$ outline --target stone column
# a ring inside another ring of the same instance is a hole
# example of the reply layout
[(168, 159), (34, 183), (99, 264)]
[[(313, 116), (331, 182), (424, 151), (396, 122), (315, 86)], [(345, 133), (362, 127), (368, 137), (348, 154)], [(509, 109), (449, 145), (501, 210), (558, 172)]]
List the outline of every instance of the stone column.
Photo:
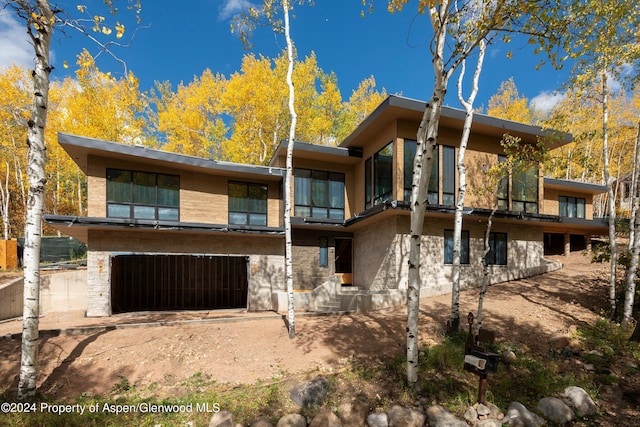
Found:
[(592, 238), (591, 234), (588, 234), (585, 236), (586, 250), (589, 253), (593, 252), (592, 251)]
[(564, 236), (564, 256), (569, 256), (570, 254), (570, 233), (565, 233)]

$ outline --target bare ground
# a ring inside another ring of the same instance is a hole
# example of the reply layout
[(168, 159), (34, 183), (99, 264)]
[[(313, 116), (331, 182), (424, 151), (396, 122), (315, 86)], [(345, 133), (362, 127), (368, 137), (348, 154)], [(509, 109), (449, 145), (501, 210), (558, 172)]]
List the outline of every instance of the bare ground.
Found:
[[(123, 378), (140, 388), (155, 384), (155, 394), (168, 397), (180, 393), (179, 385), (198, 374), (209, 376), (218, 383), (249, 384), (261, 379), (271, 380), (287, 373), (310, 371), (330, 372), (341, 368), (348, 361), (378, 359), (404, 353), (406, 312), (401, 309), (361, 314), (322, 316), (299, 315), (296, 319), (297, 338), (290, 340), (282, 317), (273, 313), (249, 313), (238, 311), (184, 313), (150, 313), (119, 315), (106, 319), (84, 318), (81, 313), (51, 313), (41, 318), (40, 327), (43, 332), (40, 341), (39, 389), (44, 394), (61, 399), (75, 397), (81, 394), (107, 394)], [(553, 258), (566, 264), (564, 269), (541, 276), (492, 286), (486, 295), (484, 325), (496, 331), (498, 340), (516, 343), (525, 351), (547, 354), (550, 338), (567, 333), (571, 327), (594, 324), (607, 304), (606, 266), (591, 264), (587, 258), (576, 252), (569, 257)], [(441, 340), (451, 304), (450, 295), (421, 300), (420, 341), (431, 343)], [(0, 339), (0, 391), (10, 396), (17, 387), (20, 358), (20, 339)], [(609, 394), (613, 402), (601, 402), (604, 411), (612, 415), (638, 416), (632, 404), (621, 402), (617, 390), (607, 389), (601, 394), (604, 400)], [(461, 293), (461, 312), (464, 320), (469, 311), (477, 311), (477, 289)], [(54, 331), (81, 326), (107, 326), (91, 334), (69, 335)], [(0, 322), (0, 337), (21, 332), (21, 321)], [(166, 322), (158, 326), (140, 326), (149, 322)]]

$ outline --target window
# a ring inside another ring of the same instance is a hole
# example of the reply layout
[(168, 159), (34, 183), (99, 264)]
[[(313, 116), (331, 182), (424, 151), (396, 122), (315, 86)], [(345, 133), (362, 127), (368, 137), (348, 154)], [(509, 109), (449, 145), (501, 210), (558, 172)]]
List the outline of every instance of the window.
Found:
[(344, 187), (344, 174), (331, 172), (295, 168), (294, 173), (295, 177), (294, 182), (294, 215), (300, 217), (307, 217), (333, 219), (344, 219), (344, 206), (345, 202)]
[(389, 143), (370, 158), (365, 161), (365, 207), (370, 207), (381, 203), (392, 198), (393, 192), (393, 143)]
[(107, 217), (179, 221), (179, 193), (180, 187), (179, 176), (114, 169), (107, 169)]
[[(453, 238), (454, 230), (444, 230), (444, 264), (453, 264), (453, 255), (454, 243)], [(460, 264), (469, 264), (469, 230), (461, 230), (461, 245)]]
[(512, 198), (512, 210), (518, 212), (524, 212), (528, 214), (537, 213), (538, 211), (538, 174), (537, 167), (533, 167), (513, 175), (512, 182), (513, 189)]
[(559, 215), (564, 217), (577, 218), (585, 218), (585, 205), (586, 203), (584, 198), (571, 197), (563, 196), (559, 196)]
[[(508, 176), (504, 176), (498, 183), (497, 200), (497, 209), (501, 211), (507, 211), (509, 208), (509, 180)], [(507, 161), (507, 156), (503, 155), (498, 155), (498, 162), (503, 163)]]
[(451, 206), (455, 205), (456, 168), (455, 149), (454, 147), (446, 146), (442, 146), (442, 189), (443, 193), (442, 198), (442, 204), (446, 206)]
[[(413, 140), (404, 140), (404, 201), (410, 201), (412, 186), (414, 157), (415, 158), (417, 142)], [(439, 201), (439, 196), (438, 192), (439, 186), (439, 153), (438, 146), (436, 146), (433, 155), (434, 157), (429, 184), (427, 199), (428, 203), (432, 205), (437, 205)]]
[(266, 184), (261, 184), (237, 182), (229, 182), (228, 191), (229, 197), (228, 218), (229, 224), (244, 225), (252, 225), (267, 226), (267, 195), (268, 189)]
[(328, 267), (328, 238), (324, 237), (319, 238), (319, 266), (322, 267)]
[(489, 265), (507, 265), (507, 234), (498, 232), (490, 232), (489, 242), (490, 250), (486, 257), (486, 263)]

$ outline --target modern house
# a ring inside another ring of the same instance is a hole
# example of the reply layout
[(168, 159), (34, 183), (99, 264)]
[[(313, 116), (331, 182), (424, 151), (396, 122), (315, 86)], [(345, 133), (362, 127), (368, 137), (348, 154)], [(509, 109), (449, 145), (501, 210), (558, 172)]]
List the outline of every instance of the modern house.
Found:
[[(284, 268), (283, 186), (286, 142), (279, 146), (268, 166), (235, 164), (60, 133), (59, 143), (88, 177), (88, 217), (46, 215), (47, 223), (88, 244), (87, 277), (88, 316), (104, 316), (128, 311), (239, 308), (282, 311), (286, 308)], [(426, 103), (391, 95), (338, 147), (295, 143), (292, 211), (295, 304), (297, 310), (372, 310), (404, 303), (406, 298), (409, 243), (409, 199), (416, 130)], [(504, 158), (500, 141), (506, 132), (534, 145), (545, 133), (541, 128), (476, 114), (466, 158), (468, 188), (462, 235), (462, 286), (478, 285), (482, 268), (483, 238), (489, 213), (496, 204), (488, 258), (492, 283), (531, 276), (560, 266), (544, 259), (545, 242), (561, 241), (568, 251), (573, 240), (588, 244), (589, 235), (607, 234), (606, 224), (592, 218), (592, 196), (605, 190), (602, 186), (542, 178), (537, 167), (503, 178), (497, 191), (473, 191), (487, 186), (486, 170)], [(440, 123), (437, 156), (431, 178), (423, 236), (423, 297), (450, 292), (454, 203), (457, 187), (456, 158), (465, 112), (444, 106)], [(548, 146), (554, 148), (571, 141), (565, 133)]]

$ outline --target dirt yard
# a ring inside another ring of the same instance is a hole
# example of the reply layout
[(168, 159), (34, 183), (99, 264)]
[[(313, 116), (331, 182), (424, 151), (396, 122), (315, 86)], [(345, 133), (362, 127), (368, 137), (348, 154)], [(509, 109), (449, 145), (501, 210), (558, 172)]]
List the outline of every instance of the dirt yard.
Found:
[[(60, 398), (77, 396), (82, 393), (105, 394), (124, 378), (141, 389), (155, 383), (155, 394), (171, 396), (179, 392), (178, 386), (200, 372), (221, 383), (252, 383), (259, 379), (273, 379), (283, 374), (315, 369), (326, 372), (338, 369), (349, 359), (367, 359), (400, 354), (404, 351), (406, 312), (388, 310), (365, 314), (322, 316), (299, 315), (296, 319), (297, 338), (289, 340), (282, 317), (273, 313), (214, 312), (182, 313), (154, 313), (116, 316), (106, 319), (84, 319), (81, 313), (61, 313), (42, 316), (40, 328), (43, 332), (40, 345), (39, 389), (42, 393)], [(606, 265), (594, 265), (578, 253), (553, 259), (565, 263), (565, 269), (542, 276), (493, 286), (488, 291), (485, 303), (485, 326), (496, 331), (498, 339), (517, 343), (526, 351), (547, 354), (550, 338), (567, 333), (570, 327), (594, 323), (607, 304), (606, 281), (597, 280), (606, 277)], [(20, 340), (1, 338), (21, 331), (21, 321), (0, 322), (0, 390), (16, 390), (19, 369)], [(445, 322), (449, 315), (450, 295), (421, 300), (421, 341), (437, 342), (443, 335)], [(101, 325), (108, 327), (92, 334), (67, 335), (45, 332), (64, 328)], [(476, 312), (477, 290), (462, 292), (461, 311), (464, 323), (468, 311)], [(139, 326), (145, 322), (174, 322), (163, 326)], [(115, 329), (114, 325), (130, 325)]]

